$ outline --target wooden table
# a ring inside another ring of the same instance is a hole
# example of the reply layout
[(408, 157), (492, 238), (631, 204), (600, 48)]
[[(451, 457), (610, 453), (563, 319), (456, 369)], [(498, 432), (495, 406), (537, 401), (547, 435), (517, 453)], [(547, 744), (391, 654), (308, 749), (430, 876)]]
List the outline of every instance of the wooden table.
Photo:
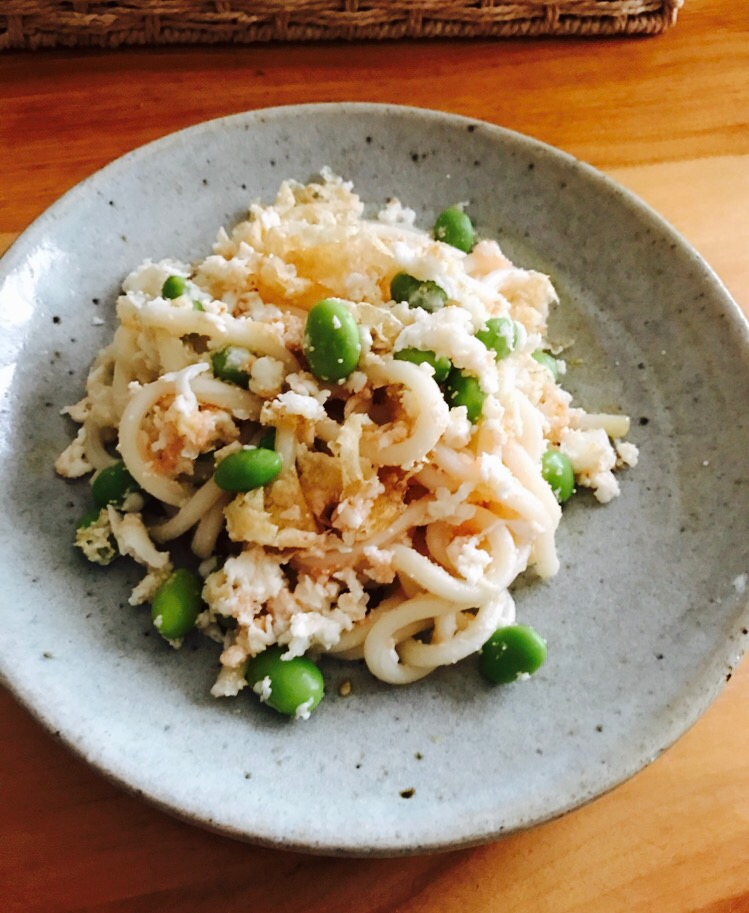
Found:
[[(0, 55), (0, 242), (4, 247), (61, 193), (111, 159), (139, 144), (200, 120), (265, 105), (328, 100), (405, 102), (479, 117), (536, 136), (598, 166), (645, 198), (677, 226), (708, 259), (741, 305), (749, 313), (749, 7), (744, 0), (688, 0), (675, 29), (658, 39), (601, 41), (467, 42), (70, 52)], [(0, 692), (0, 909), (5, 913), (65, 913), (84, 910), (111, 913), (206, 913), (216, 911), (355, 913), (502, 911), (625, 913), (747, 913), (749, 909), (749, 666), (745, 663), (704, 718), (674, 747), (634, 779), (590, 805), (559, 820), (485, 847), (436, 856), (389, 860), (329, 860), (260, 849), (230, 841), (178, 822), (115, 788), (74, 758), (5, 694)]]

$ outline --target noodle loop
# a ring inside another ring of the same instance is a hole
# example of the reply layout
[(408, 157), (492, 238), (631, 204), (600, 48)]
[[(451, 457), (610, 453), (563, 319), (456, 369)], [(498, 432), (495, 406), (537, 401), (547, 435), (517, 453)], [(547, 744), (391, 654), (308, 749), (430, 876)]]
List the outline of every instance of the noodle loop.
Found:
[[(172, 572), (171, 556), (154, 546), (188, 541), (203, 579), (200, 629), (222, 643), (221, 672), (212, 693), (229, 696), (245, 687), (248, 663), (270, 646), (283, 648), (286, 658), (325, 652), (340, 659), (363, 659), (372, 674), (386, 683), (405, 685), (477, 652), (496, 630), (514, 623), (516, 607), (509, 588), (527, 568), (547, 578), (560, 568), (554, 540), (562, 512), (544, 464), (563, 465), (569, 497), (575, 480), (605, 502), (620, 491), (612, 470), (636, 463), (636, 447), (617, 440), (630, 429), (627, 417), (582, 411), (542, 363), (559, 366), (545, 350), (548, 314), (558, 300), (547, 277), (512, 266), (493, 240), (460, 250), (414, 226), (414, 213), (393, 199), (376, 219), (367, 219), (352, 186), (326, 170), (318, 183), (284, 182), (273, 205), (253, 204), (247, 220), (219, 235), (211, 254), (200, 264), (148, 260), (128, 275), (117, 303), (119, 327), (90, 370), (84, 399), (67, 411), (83, 428), (55, 463), (59, 474), (74, 478), (116, 462), (115, 446), (140, 492), (107, 507), (79, 527), (75, 540), (91, 560), (106, 563), (114, 558), (113, 539), (148, 571), (130, 599), (137, 604), (152, 598)], [(256, 465), (272, 460), (274, 475), (243, 472), (227, 485), (226, 472), (232, 465)], [(489, 326), (506, 328), (501, 346), (486, 341)], [(249, 683), (267, 699), (270, 685), (264, 680)], [(346, 347), (335, 334), (345, 327)]]

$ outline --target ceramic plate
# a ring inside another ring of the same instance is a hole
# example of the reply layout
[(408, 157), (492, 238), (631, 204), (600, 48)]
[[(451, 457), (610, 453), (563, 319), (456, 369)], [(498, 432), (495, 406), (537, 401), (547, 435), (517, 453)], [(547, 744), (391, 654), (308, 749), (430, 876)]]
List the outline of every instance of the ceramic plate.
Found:
[[(41, 721), (101, 772), (179, 816), (236, 837), (276, 846), (340, 854), (396, 854), (478, 843), (561, 814), (604, 792), (639, 770), (682, 734), (708, 705), (741, 655), (749, 623), (744, 587), (749, 566), (749, 352), (747, 323), (705, 263), (654, 213), (594, 170), (538, 142), (487, 124), (417, 109), (354, 104), (289, 107), (243, 114), (184, 130), (124, 156), (68, 193), (33, 225), (5, 256), (0, 273), (3, 407), (0, 446), (5, 492), (0, 534), (3, 579), (0, 666), (7, 685)], [(641, 447), (641, 464), (621, 475), (622, 496), (604, 508), (583, 493), (568, 503), (557, 539), (563, 568), (555, 579), (517, 588), (518, 617), (545, 632), (549, 661), (532, 680), (494, 689), (480, 679), (472, 659), (405, 688), (386, 687), (357, 666), (323, 661), (328, 697), (307, 723), (288, 723), (245, 694), (233, 702), (208, 696), (217, 668), (217, 647), (197, 634), (176, 654), (153, 632), (148, 611), (125, 602), (139, 573), (123, 561), (105, 570), (88, 564), (71, 547), (72, 530), (88, 499), (88, 486), (55, 478), (51, 465), (73, 430), (59, 409), (79, 399), (90, 360), (113, 333), (115, 295), (124, 276), (145, 257), (203, 258), (220, 226), (237, 222), (253, 198), (271, 199), (283, 177), (307, 180), (326, 165), (350, 179), (373, 210), (393, 195), (414, 208), (426, 228), (445, 205), (464, 200), (482, 235), (497, 238), (513, 260), (550, 273), (563, 299), (551, 335), (573, 341), (567, 385), (589, 411), (622, 411), (634, 417), (631, 439)], [(338, 696), (342, 680), (352, 680), (353, 694)]]

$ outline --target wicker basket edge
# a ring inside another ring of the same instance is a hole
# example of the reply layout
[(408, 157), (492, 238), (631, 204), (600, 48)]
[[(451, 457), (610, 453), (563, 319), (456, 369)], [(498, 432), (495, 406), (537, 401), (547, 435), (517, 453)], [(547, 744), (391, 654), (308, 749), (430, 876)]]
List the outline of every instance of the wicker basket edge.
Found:
[(366, 11), (356, 12), (357, 2), (319, 2), (305, 14), (304, 4), (297, 15), (292, 15), (293, 3), (284, 4), (285, 12), (272, 15), (267, 11), (274, 5), (258, 3), (259, 14), (251, 12), (253, 5), (245, 0), (242, 10), (232, 10), (230, 0), (218, 0), (210, 4), (196, 0), (141, 0), (141, 8), (114, 6), (104, 0), (56, 2), (49, 0), (6, 0), (4, 12), (0, 12), (0, 50), (66, 47), (115, 47), (131, 45), (174, 44), (263, 43), (273, 41), (373, 40), (408, 38), (504, 38), (508, 37), (650, 35), (659, 34), (674, 24), (683, 0), (573, 0), (552, 3), (529, 0), (479, 4), (445, 0), (438, 9), (428, 1), (419, 13), (418, 1), (410, 6), (407, 14), (397, 17), (372, 14), (372, 3)]

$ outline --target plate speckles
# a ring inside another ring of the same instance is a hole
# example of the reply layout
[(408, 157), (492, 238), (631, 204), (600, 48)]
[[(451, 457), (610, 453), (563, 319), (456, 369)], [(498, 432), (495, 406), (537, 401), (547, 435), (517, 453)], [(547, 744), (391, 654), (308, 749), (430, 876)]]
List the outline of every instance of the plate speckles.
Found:
[[(746, 597), (732, 583), (749, 569), (749, 490), (745, 455), (749, 450), (749, 336), (746, 323), (706, 265), (667, 225), (623, 190), (562, 153), (499, 128), (440, 113), (385, 106), (336, 104), (271, 109), (199, 125), (128, 154), (65, 195), (10, 249), (0, 268), (4, 329), (0, 352), (7, 379), (0, 454), (7, 493), (0, 528), (4, 580), (0, 669), (9, 685), (50, 730), (106, 774), (172, 813), (227, 834), (265, 844), (340, 854), (398, 854), (476, 843), (551, 818), (604, 792), (651, 761), (698, 717), (740, 659), (749, 626)], [(352, 181), (372, 213), (393, 195), (415, 210), (426, 228), (446, 205), (464, 201), (480, 232), (499, 237), (507, 253), (521, 264), (549, 271), (565, 302), (551, 329), (575, 341), (571, 355), (580, 360), (565, 382), (587, 408), (619, 407), (634, 417), (631, 437), (641, 448), (641, 463), (622, 477), (622, 497), (604, 508), (582, 495), (567, 504), (558, 542), (564, 570), (546, 585), (524, 580), (516, 589), (519, 617), (545, 633), (550, 658), (537, 677), (509, 688), (493, 688), (481, 680), (471, 659), (402, 690), (373, 681), (358, 665), (323, 664), (329, 696), (308, 722), (295, 726), (263, 710), (249, 697), (217, 702), (207, 694), (217, 668), (217, 645), (196, 637), (178, 654), (144, 630), (144, 611), (124, 604), (139, 572), (122, 561), (108, 570), (88, 566), (71, 549), (72, 517), (83, 511), (88, 486), (66, 484), (47, 472), (28, 478), (21, 455), (50, 467), (72, 431), (66, 419), (38, 405), (73, 403), (81, 396), (84, 371), (103, 340), (90, 311), (110, 319), (118, 287), (129, 270), (146, 257), (204, 258), (227, 212), (239, 218), (251, 198), (270, 199), (285, 176), (305, 181), (327, 164)], [(154, 197), (153, 187), (176, 188), (182, 183), (199, 191)], [(349, 696), (336, 694), (342, 680), (352, 683)]]

